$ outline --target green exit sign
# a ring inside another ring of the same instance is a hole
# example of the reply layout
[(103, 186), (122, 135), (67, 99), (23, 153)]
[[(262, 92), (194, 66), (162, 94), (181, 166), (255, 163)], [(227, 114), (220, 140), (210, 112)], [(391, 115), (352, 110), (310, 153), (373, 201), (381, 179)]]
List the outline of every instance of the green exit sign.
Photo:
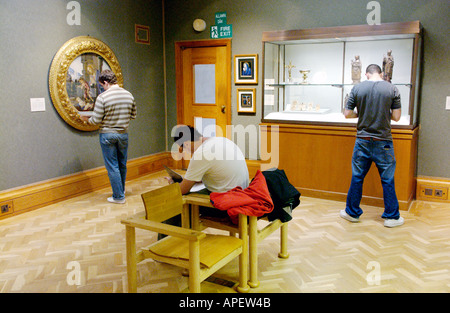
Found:
[(232, 36), (232, 25), (227, 24), (227, 13), (225, 12), (216, 12), (215, 15), (215, 25), (211, 26), (210, 32), (210, 36), (212, 39), (231, 38)]
[(218, 25), (220, 26), (214, 25), (216, 26), (211, 26), (211, 37), (212, 39), (231, 38), (232, 36), (232, 25)]

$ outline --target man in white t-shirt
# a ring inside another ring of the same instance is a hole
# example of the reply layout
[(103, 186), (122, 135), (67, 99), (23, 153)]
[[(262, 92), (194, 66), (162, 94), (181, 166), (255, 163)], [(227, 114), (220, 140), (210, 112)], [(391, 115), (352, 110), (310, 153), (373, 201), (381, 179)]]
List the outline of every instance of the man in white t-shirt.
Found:
[(195, 183), (202, 182), (209, 192), (225, 192), (239, 186), (244, 189), (248, 187), (249, 183), (249, 174), (243, 153), (235, 143), (224, 137), (204, 137), (192, 127), (183, 125), (177, 127), (173, 136), (175, 143), (182, 149), (183, 153), (192, 156), (186, 173), (184, 178), (180, 184), (182, 194), (187, 194)]

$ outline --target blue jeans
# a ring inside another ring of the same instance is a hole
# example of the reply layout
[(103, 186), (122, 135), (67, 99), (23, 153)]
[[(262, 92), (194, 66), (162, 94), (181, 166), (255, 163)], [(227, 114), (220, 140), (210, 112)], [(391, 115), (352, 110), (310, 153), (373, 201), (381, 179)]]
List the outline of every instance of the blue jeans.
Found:
[(99, 138), (104, 160), (105, 166), (107, 170), (113, 193), (113, 198), (116, 200), (121, 200), (125, 198), (124, 192), (127, 169), (126, 165), (127, 161), (128, 139), (128, 134), (108, 133), (100, 133)]
[(358, 218), (363, 212), (360, 207), (364, 179), (371, 166), (373, 161), (376, 165), (380, 175), (383, 191), (385, 209), (382, 218), (393, 219), (397, 219), (400, 217), (399, 210), (399, 204), (395, 192), (394, 175), (396, 163), (392, 141), (377, 141), (372, 139), (368, 140), (356, 138), (352, 159), (352, 178), (350, 187), (348, 192), (346, 206), (346, 213), (354, 218)]

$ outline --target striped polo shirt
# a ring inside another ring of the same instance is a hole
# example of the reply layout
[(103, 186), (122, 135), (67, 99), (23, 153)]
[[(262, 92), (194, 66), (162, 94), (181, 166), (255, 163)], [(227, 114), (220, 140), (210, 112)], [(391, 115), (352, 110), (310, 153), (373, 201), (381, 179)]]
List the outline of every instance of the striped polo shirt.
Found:
[(99, 95), (96, 100), (94, 108), (93, 116), (90, 116), (89, 123), (95, 125), (100, 124), (100, 133), (126, 133), (128, 128), (130, 119), (136, 119), (136, 107), (134, 98), (132, 94), (117, 84), (113, 85), (107, 90)]

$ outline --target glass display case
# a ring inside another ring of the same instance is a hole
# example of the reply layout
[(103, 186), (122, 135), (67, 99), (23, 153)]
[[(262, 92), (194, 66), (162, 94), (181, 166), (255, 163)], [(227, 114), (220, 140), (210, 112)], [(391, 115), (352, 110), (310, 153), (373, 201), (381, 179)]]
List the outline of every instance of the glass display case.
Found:
[(401, 94), (402, 114), (400, 121), (392, 122), (393, 128), (415, 128), (418, 123), (418, 99), (422, 37), (422, 29), (419, 22), (407, 22), (376, 25), (359, 25), (299, 30), (263, 32), (263, 111), (262, 122), (271, 123), (321, 124), (332, 125), (348, 125), (355, 124), (357, 119), (344, 119), (343, 111), (348, 95), (354, 85), (365, 80), (365, 68), (371, 64), (377, 64), (384, 69), (386, 74), (392, 76), (385, 78), (397, 87)]

